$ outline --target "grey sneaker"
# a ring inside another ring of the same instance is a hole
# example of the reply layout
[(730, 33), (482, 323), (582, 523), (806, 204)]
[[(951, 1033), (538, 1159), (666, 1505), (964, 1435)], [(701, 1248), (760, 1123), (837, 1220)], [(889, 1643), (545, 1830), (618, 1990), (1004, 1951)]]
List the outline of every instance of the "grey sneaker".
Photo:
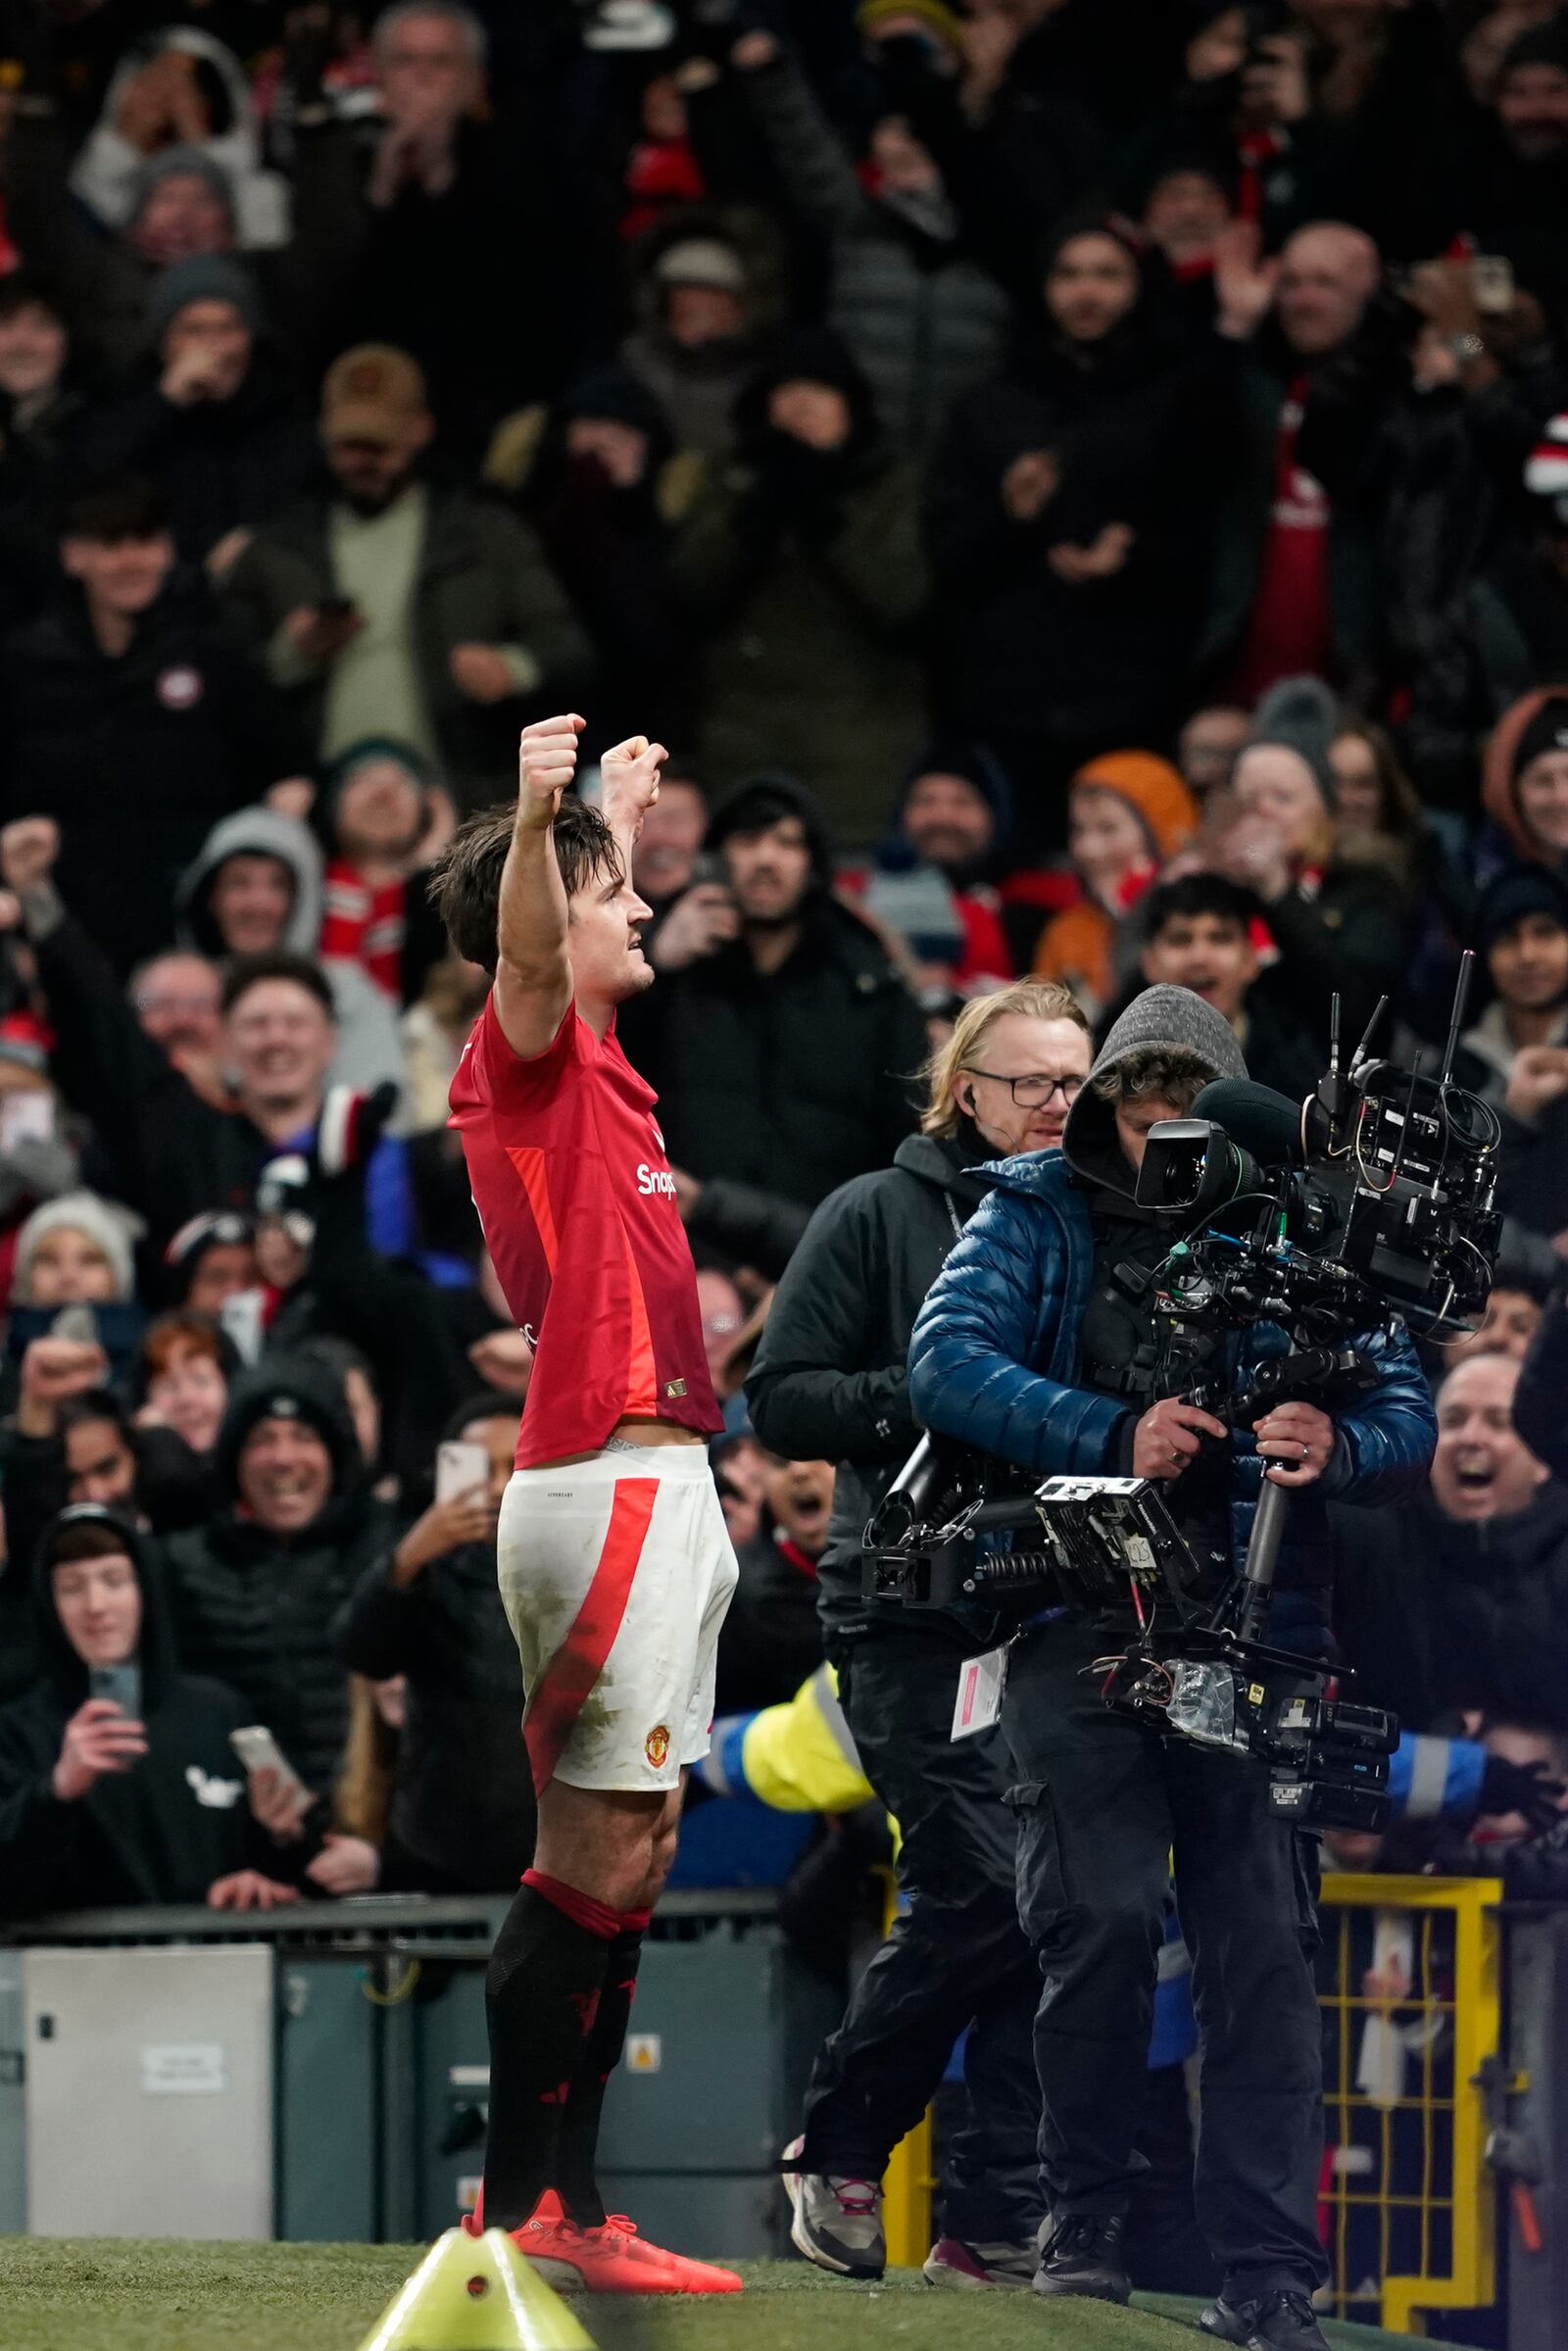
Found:
[(1220, 2297), (1200, 2315), (1199, 2330), (1231, 2345), (1246, 2346), (1248, 2351), (1330, 2351), (1307, 2293), (1298, 2289), (1282, 2289), (1261, 2297), (1233, 2304)]
[(991, 2287), (1029, 2289), (1039, 2261), (1033, 2237), (1021, 2243), (969, 2241), (944, 2235), (933, 2247), (921, 2272), (927, 2282), (935, 2286), (967, 2290)]
[[(856, 2278), (881, 2278), (886, 2267), (887, 2249), (881, 2215), (882, 2191), (879, 2181), (863, 2178), (785, 2172), (784, 2183), (793, 2211), (791, 2241), (808, 2260), (835, 2274)], [(784, 2152), (785, 2163), (801, 2154), (806, 2140), (797, 2137)]]
[(1122, 2216), (1069, 2215), (1046, 2224), (1040, 2251), (1040, 2264), (1033, 2280), (1034, 2291), (1046, 2297), (1074, 2296), (1127, 2304), (1132, 2287), (1124, 2266), (1125, 2220)]

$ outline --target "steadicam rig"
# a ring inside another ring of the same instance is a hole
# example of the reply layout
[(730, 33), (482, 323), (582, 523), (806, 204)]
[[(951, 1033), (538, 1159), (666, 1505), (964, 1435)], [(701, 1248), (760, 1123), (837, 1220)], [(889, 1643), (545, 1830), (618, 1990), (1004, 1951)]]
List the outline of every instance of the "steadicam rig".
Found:
[[(1378, 1373), (1352, 1342), (1410, 1320), (1423, 1336), (1456, 1336), (1474, 1325), (1489, 1296), (1500, 1221), (1494, 1208), (1501, 1129), (1492, 1109), (1451, 1078), (1474, 961), (1461, 960), (1443, 1062), (1435, 1078), (1370, 1056), (1382, 1002), (1347, 1068), (1341, 1065), (1339, 999), (1335, 999), (1329, 1071), (1304, 1105), (1246, 1081), (1218, 1080), (1199, 1094), (1192, 1117), (1156, 1124), (1148, 1136), (1136, 1198), (1173, 1228), (1172, 1247), (1145, 1287), (1156, 1341), (1152, 1395), (1185, 1396), (1237, 1427), (1250, 1427), (1277, 1403), (1303, 1399), (1344, 1411), (1377, 1386)], [(1104, 1700), (1170, 1735), (1259, 1757), (1269, 1766), (1272, 1807), (1303, 1828), (1379, 1829), (1387, 1816), (1386, 1780), (1398, 1727), (1386, 1712), (1328, 1700), (1326, 1672), (1263, 1641), (1290, 1493), (1264, 1480), (1243, 1569), (1201, 1604), (1202, 1572), (1155, 1486), (1129, 1478), (1054, 1478), (1021, 1491), (1017, 1472), (948, 1443), (924, 1440), (865, 1531), (866, 1592), (918, 1607), (992, 1606), (1025, 1618), (1053, 1602), (1095, 1616), (1134, 1609), (1137, 1638), (1097, 1661)], [(1235, 1383), (1222, 1360), (1226, 1335), (1261, 1324), (1283, 1330), (1289, 1347)]]

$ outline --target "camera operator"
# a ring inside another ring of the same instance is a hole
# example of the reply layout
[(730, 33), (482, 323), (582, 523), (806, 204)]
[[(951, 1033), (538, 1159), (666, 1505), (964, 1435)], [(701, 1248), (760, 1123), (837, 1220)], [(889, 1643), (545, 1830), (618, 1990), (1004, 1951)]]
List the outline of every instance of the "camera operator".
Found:
[[(1058, 1608), (1024, 1625), (1010, 1649), (1002, 1726), (1017, 1766), (1019, 1913), (1045, 1981), (1034, 2035), (1044, 2105), (1040, 2146), (1050, 2215), (1036, 2291), (1126, 2301), (1123, 2239), (1171, 1851), (1204, 2045), (1202, 2121), (1195, 2185), (1199, 2221), (1225, 2281), (1202, 2323), (1211, 2335), (1260, 2351), (1326, 2351), (1309, 2299), (1327, 2273), (1315, 2220), (1321, 2138), (1320, 2024), (1307, 1954), (1313, 1933), (1311, 1850), (1270, 1809), (1265, 1765), (1157, 1734), (1102, 1703), (1094, 1663), (1134, 1634), (1131, 1608), (1091, 1618)], [(1245, 1432), (1172, 1396), (1158, 1396), (1150, 1290), (1175, 1237), (1139, 1208), (1132, 1194), (1151, 1127), (1186, 1114), (1207, 1080), (1246, 1074), (1233, 1031), (1215, 1010), (1186, 989), (1153, 986), (1115, 1024), (1067, 1121), (1061, 1157), (1009, 1163), (954, 1249), (916, 1324), (909, 1360), (909, 1402), (925, 1424), (1040, 1475), (1127, 1473), (1167, 1483), (1178, 1526), (1216, 1583), (1243, 1557), (1264, 1474), (1288, 1489), (1318, 1489), (1287, 1525), (1269, 1639), (1321, 1649), (1326, 1546), (1322, 1497), (1381, 1502), (1419, 1489), (1435, 1437), (1432, 1408), (1407, 1338), (1356, 1340), (1379, 1384), (1338, 1421), (1307, 1401), (1281, 1402)], [(1267, 1323), (1225, 1345), (1209, 1368), (1235, 1382), (1287, 1347), (1285, 1332)]]
[(932, 1062), (921, 1133), (900, 1144), (892, 1168), (855, 1178), (819, 1207), (776, 1293), (747, 1392), (754, 1422), (765, 1445), (797, 1459), (826, 1453), (839, 1459), (830, 1540), (818, 1566), (818, 1607), (843, 1707), (867, 1777), (901, 1825), (900, 1886), (906, 1905), (858, 1985), (842, 2026), (819, 2053), (807, 2098), (805, 2133), (788, 2152), (795, 2244), (819, 2266), (857, 2277), (880, 2277), (886, 2257), (877, 2187), (893, 2148), (923, 2112), (965, 2027), (969, 2113), (951, 2144), (945, 2181), (944, 2231), (924, 2270), (933, 2284), (1027, 2284), (1040, 2203), (1033, 2148), (1039, 2114), (1029, 2052), (1035, 1971), (1015, 1916), (1013, 1828), (1001, 1803), (1007, 1764), (995, 1734), (954, 1743), (950, 1737), (959, 1661), (988, 1644), (991, 1623), (907, 1612), (861, 1598), (861, 1531), (920, 1433), (906, 1396), (906, 1355), (912, 1320), (964, 1221), (990, 1189), (990, 1159), (1054, 1151), (1091, 1058), (1087, 1026), (1071, 996), (1057, 984), (1025, 981), (970, 1002)]

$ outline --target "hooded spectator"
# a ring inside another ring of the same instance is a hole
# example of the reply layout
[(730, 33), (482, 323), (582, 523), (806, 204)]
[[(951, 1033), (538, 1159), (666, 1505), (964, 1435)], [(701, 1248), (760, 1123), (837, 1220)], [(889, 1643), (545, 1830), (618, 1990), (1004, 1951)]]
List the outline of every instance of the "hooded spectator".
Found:
[(1068, 848), (1081, 891), (1078, 903), (1054, 916), (1040, 935), (1031, 963), (1037, 976), (1065, 984), (1093, 1020), (1107, 1005), (1123, 976), (1116, 959), (1119, 932), (1128, 968), (1132, 960), (1125, 918), (1167, 861), (1190, 843), (1199, 826), (1199, 811), (1175, 766), (1147, 751), (1119, 751), (1103, 754), (1081, 767), (1071, 781), (1068, 805)]
[(914, 633), (926, 602), (915, 479), (875, 424), (868, 385), (836, 337), (822, 329), (796, 334), (754, 379), (736, 408), (737, 460), (707, 487), (680, 532), (671, 561), (672, 578), (703, 636), (697, 678), (697, 754), (705, 771), (731, 785), (767, 764), (786, 765), (815, 792), (844, 843), (861, 847), (874, 838), (881, 816), (873, 779), (913, 755), (923, 731), (924, 679), (914, 652)]
[(963, 993), (1012, 976), (1013, 960), (992, 877), (1006, 872), (1015, 819), (1010, 784), (996, 760), (980, 746), (939, 740), (922, 747), (902, 784), (888, 830), (860, 892), (867, 912), (900, 933), (921, 969), (922, 989)]
[[(168, 174), (170, 154), (178, 154), (182, 168), (195, 171), (197, 162), (221, 174), (232, 197), (238, 244), (266, 249), (285, 244), (289, 234), (287, 183), (261, 164), (261, 140), (245, 72), (231, 50), (210, 34), (194, 27), (169, 26), (128, 47), (109, 84), (100, 120), (84, 143), (72, 173), (72, 191), (107, 230), (122, 229), (146, 206), (150, 189)], [(149, 184), (149, 157), (163, 166)]]
[(748, 107), (801, 220), (827, 241), (832, 270), (826, 315), (871, 385), (880, 423), (902, 450), (928, 450), (956, 397), (1001, 363), (1011, 324), (1010, 304), (1000, 286), (965, 250), (960, 218), (934, 160), (904, 117), (884, 113), (870, 131), (865, 171), (859, 172), (797, 59), (764, 32), (745, 34), (732, 53)]
[(688, 512), (703, 477), (705, 464), (694, 451), (677, 448), (660, 405), (639, 377), (623, 365), (590, 367), (550, 410), (537, 406), (505, 420), (491, 443), (484, 477), (517, 503), (540, 533), (546, 552), (594, 636), (603, 665), (588, 748), (622, 738), (633, 726), (676, 739), (687, 723), (679, 681), (688, 645), (665, 575), (671, 532)]
[(361, 345), (335, 359), (323, 384), (320, 428), (333, 482), (330, 494), (302, 502), (257, 530), (224, 581), (224, 597), (265, 672), (293, 708), (306, 738), (325, 761), (368, 736), (394, 737), (438, 765), (465, 806), (513, 788), (518, 719), (546, 689), (557, 700), (592, 666), (589, 646), (532, 533), (498, 508), (424, 482), (417, 467), (434, 429), (421, 371), (405, 351)]
[(724, 860), (740, 922), (740, 937), (678, 969), (665, 968), (657, 989), (622, 1009), (621, 1033), (629, 1054), (661, 1095), (661, 1120), (672, 1164), (700, 1178), (730, 1177), (809, 1207), (840, 1181), (885, 1161), (913, 1121), (905, 1086), (925, 1055), (919, 1011), (870, 930), (831, 895), (831, 848), (815, 802), (793, 778), (764, 775), (721, 802), (710, 825), (706, 847)]
[(1487, 745), (1483, 776), (1483, 807), (1495, 831), (1505, 838), (1516, 855), (1568, 872), (1568, 691), (1551, 688), (1527, 695), (1509, 709), (1495, 726)]
[(168, 943), (175, 880), (217, 816), (254, 797), (296, 765), (293, 732), (276, 699), (226, 642), (204, 583), (177, 573), (167, 506), (151, 486), (131, 479), (73, 498), (58, 550), (63, 573), (38, 615), (11, 631), (0, 648), (0, 690), (5, 715), (4, 805), (7, 815), (48, 816), (61, 828), (61, 878), (104, 951), (122, 971)]
[(723, 217), (694, 212), (671, 220), (646, 241), (638, 260), (638, 323), (621, 344), (619, 359), (657, 404), (673, 446), (714, 462), (729, 458), (736, 448), (736, 404), (763, 355), (768, 330), (777, 324), (777, 307), (768, 285), (769, 270), (751, 240), (732, 231)]
[(406, 1677), (406, 1708), (378, 1883), (383, 1890), (467, 1893), (499, 1891), (514, 1884), (531, 1857), (534, 1827), (532, 1787), (521, 1742), (522, 1695), (518, 1668), (496, 1580), (495, 1527), (515, 1449), (519, 1406), (500, 1396), (474, 1396), (457, 1409), (441, 1437), (484, 1449), (489, 1467), (475, 1486), (434, 1500), (362, 1576), (337, 1625), (341, 1654), (352, 1671), (381, 1682), (393, 1674)]
[(169, 500), (175, 548), (184, 562), (204, 562), (229, 533), (260, 523), (306, 487), (319, 466), (318, 445), (279, 352), (261, 337), (261, 308), (254, 283), (237, 261), (216, 255), (176, 263), (151, 286), (146, 312), (151, 352), (142, 377), (112, 403), (90, 415), (76, 436), (76, 461), (88, 475), (111, 476), (133, 470), (155, 479)]
[(1070, 227), (1054, 239), (1042, 271), (1039, 318), (1009, 370), (964, 393), (954, 407), (932, 466), (930, 536), (947, 699), (965, 728), (1002, 754), (1019, 797), (1021, 822), (1031, 850), (1058, 847), (1064, 830), (1066, 780), (1088, 757), (1126, 739), (1156, 741), (1173, 726), (1198, 624), (1191, 586), (1204, 566), (1211, 509), (1224, 458), (1209, 442), (1214, 404), (1151, 286), (1146, 262), (1112, 225)]
[(1568, 1656), (1562, 1629), (1568, 1592), (1568, 1497), (1513, 1428), (1512, 1404), (1522, 1372), (1517, 1360), (1495, 1353), (1476, 1356), (1452, 1370), (1437, 1396), (1439, 1437), (1427, 1494), (1397, 1508), (1352, 1514), (1334, 1511), (1335, 1633), (1347, 1660), (1358, 1672), (1357, 1698), (1394, 1708), (1406, 1728), (1423, 1732), (1452, 1708), (1474, 1708), (1519, 1720), (1562, 1719)]
[[(13, 1918), (72, 1909), (204, 1902), (216, 1908), (269, 1908), (297, 1899), (291, 1863), (253, 1819), (229, 1736), (248, 1719), (234, 1691), (180, 1670), (160, 1580), (142, 1535), (123, 1514), (89, 1505), (56, 1519), (37, 1551), (33, 1582), (43, 1668), (30, 1692), (0, 1711), (0, 1874), (6, 1913)], [(98, 1694), (98, 1677), (115, 1668), (120, 1697)]]
[(1407, 914), (1399, 885), (1391, 871), (1337, 855), (1334, 828), (1338, 789), (1331, 754), (1339, 729), (1335, 698), (1314, 678), (1282, 681), (1257, 707), (1250, 740), (1236, 762), (1232, 789), (1241, 813), (1209, 853), (1211, 863), (1259, 897), (1277, 958), (1269, 988), (1325, 1038), (1332, 996), (1343, 998), (1343, 1035), (1359, 1037), (1380, 996), (1394, 993), (1404, 963)]
[(267, 807), (242, 808), (217, 824), (180, 879), (176, 902), (176, 935), (181, 948), (220, 963), (239, 956), (279, 954), (315, 955), (321, 934), (322, 859), (314, 835), (298, 819)]
[(224, 1680), (239, 1694), (249, 1721), (264, 1724), (313, 1792), (330, 1789), (347, 1729), (347, 1689), (332, 1634), (333, 1621), (358, 1580), (388, 1540), (386, 1512), (367, 1493), (360, 1456), (340, 1387), (324, 1370), (278, 1356), (235, 1383), (220, 1431), (216, 1467), (223, 1506), (206, 1526), (170, 1538), (168, 1552), (171, 1597), (182, 1658), (192, 1669)]
[(1568, 886), (1551, 870), (1534, 865), (1506, 868), (1484, 889), (1476, 911), (1473, 940), (1492, 988), (1494, 998), (1460, 1040), (1470, 1063), (1457, 1065), (1460, 1081), (1499, 1106), (1505, 1101), (1520, 1053), (1568, 1046)]

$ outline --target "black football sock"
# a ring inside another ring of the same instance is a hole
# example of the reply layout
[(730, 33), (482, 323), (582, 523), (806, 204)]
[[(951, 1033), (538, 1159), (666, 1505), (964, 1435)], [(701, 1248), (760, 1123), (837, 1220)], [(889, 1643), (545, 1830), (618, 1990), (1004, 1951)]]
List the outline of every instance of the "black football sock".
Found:
[(487, 1972), (486, 2002), (490, 2048), (490, 2082), (483, 2210), (485, 2226), (513, 2229), (528, 2222), (543, 2191), (557, 2185), (562, 2124), (604, 1988), (607, 1960), (621, 1930), (620, 1914), (574, 1888), (530, 1869), (500, 1931)]
[(651, 1911), (622, 1913), (618, 1934), (612, 1944), (599, 2008), (584, 2044), (580, 2065), (569, 2093), (561, 2130), (558, 2184), (568, 2216), (583, 2227), (600, 2227), (607, 2216), (596, 2179), (597, 2146), (606, 2087), (624, 2047), (644, 1935)]

